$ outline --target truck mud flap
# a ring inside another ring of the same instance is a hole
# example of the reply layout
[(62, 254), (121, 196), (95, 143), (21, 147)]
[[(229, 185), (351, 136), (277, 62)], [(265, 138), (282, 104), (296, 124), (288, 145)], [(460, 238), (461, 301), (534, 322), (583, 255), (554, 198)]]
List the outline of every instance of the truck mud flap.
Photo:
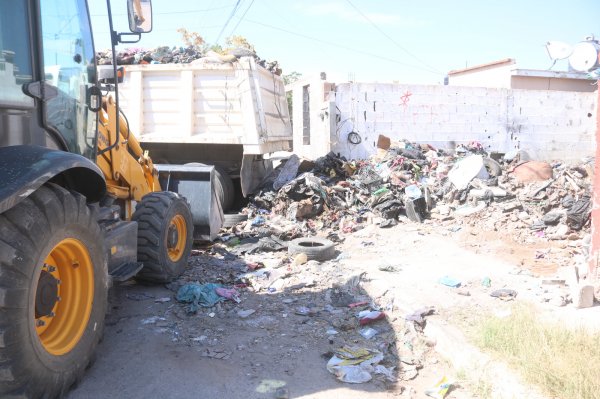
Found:
[(217, 235), (224, 222), (224, 216), (221, 204), (217, 197), (214, 184), (216, 180), (214, 166), (203, 166), (160, 164), (155, 166), (159, 173), (159, 181), (163, 190), (170, 191), (178, 193), (186, 198), (190, 206), (194, 224), (194, 240), (213, 240)]

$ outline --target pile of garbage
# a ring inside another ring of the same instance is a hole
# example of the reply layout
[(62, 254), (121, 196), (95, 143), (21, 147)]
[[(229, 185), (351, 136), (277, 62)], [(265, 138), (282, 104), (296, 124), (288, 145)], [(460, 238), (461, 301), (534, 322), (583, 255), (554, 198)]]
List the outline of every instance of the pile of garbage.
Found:
[(485, 187), (480, 181), (474, 180), (469, 184), (471, 188), (468, 194), (471, 202), (454, 210), (454, 214), (473, 214), (477, 217), (471, 219), (471, 224), (487, 229), (517, 232), (515, 238), (524, 242), (530, 240), (531, 236), (553, 240), (577, 240), (585, 237), (589, 240), (589, 225), (591, 210), (592, 180), (594, 159), (588, 159), (576, 164), (567, 164), (559, 162), (548, 163), (537, 161), (520, 162), (508, 164), (506, 171), (498, 180), (498, 185), (494, 187)]
[(301, 225), (303, 230), (315, 233), (324, 229), (348, 234), (374, 222), (383, 228), (392, 226), (406, 218), (419, 223), (430, 221), (453, 225), (470, 224), (493, 230), (513, 230), (515, 240), (529, 240), (535, 237), (556, 240), (576, 240), (588, 236), (591, 207), (591, 184), (593, 172), (593, 158), (583, 160), (577, 164), (551, 163), (531, 160), (525, 151), (503, 154), (487, 154), (480, 143), (474, 142), (451, 150), (437, 149), (430, 145), (399, 141), (380, 149), (370, 160), (348, 160), (332, 152), (314, 161), (301, 160), (294, 154), (267, 179), (261, 190), (251, 199), (247, 212), (251, 218), (260, 213), (262, 217), (283, 219)]
[[(242, 57), (253, 57), (259, 65), (280, 76), (282, 72), (278, 61), (267, 61), (257, 56), (255, 52), (244, 48), (234, 48), (228, 49), (222, 52), (201, 49), (196, 46), (179, 47), (160, 46), (153, 49), (133, 48), (128, 48), (117, 53), (117, 65), (158, 64), (217, 64), (232, 63), (238, 60)], [(110, 49), (96, 52), (96, 60), (98, 65), (113, 65), (112, 54)]]

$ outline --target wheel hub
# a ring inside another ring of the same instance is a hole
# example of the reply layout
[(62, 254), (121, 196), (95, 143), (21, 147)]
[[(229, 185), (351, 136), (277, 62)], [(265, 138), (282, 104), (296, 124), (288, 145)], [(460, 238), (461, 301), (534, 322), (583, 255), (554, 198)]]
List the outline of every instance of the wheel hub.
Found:
[(42, 269), (39, 279), (36, 293), (35, 308), (35, 317), (38, 318), (50, 315), (58, 300), (58, 280), (50, 273)]
[(183, 216), (177, 213), (170, 221), (166, 236), (166, 241), (167, 251), (169, 258), (172, 262), (177, 262), (183, 257), (186, 243), (187, 231), (186, 222)]
[(179, 237), (177, 228), (178, 227), (173, 224), (171, 224), (168, 231), (167, 236), (167, 244), (168, 248), (174, 248), (178, 245)]
[(88, 249), (84, 243), (74, 238), (65, 238), (56, 245), (49, 253), (40, 272), (34, 305), (35, 318), (33, 322), (40, 342), (45, 350), (51, 355), (60, 356), (70, 352), (78, 343), (85, 331), (92, 312), (94, 293), (94, 267)]

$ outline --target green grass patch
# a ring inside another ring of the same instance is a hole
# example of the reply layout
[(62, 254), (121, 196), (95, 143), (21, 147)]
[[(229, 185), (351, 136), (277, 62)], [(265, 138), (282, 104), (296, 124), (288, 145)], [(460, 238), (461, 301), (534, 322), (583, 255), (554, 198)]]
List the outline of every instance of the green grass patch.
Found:
[(516, 305), (509, 316), (504, 318), (488, 317), (481, 318), (475, 328), (476, 344), (498, 355), (519, 371), (527, 382), (537, 385), (547, 394), (564, 399), (600, 398), (600, 333), (593, 333), (580, 329), (570, 329), (560, 324), (540, 321), (532, 306)]

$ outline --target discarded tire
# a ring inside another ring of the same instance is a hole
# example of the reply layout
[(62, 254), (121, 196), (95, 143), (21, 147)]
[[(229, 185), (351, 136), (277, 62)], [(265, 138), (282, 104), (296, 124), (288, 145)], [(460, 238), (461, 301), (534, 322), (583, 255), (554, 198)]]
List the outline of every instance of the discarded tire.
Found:
[(300, 238), (293, 240), (288, 243), (288, 253), (291, 255), (302, 253), (306, 254), (308, 260), (312, 260), (323, 261), (331, 259), (335, 256), (335, 244), (330, 240), (318, 237), (309, 237), (305, 238)]
[(226, 228), (230, 228), (240, 223), (248, 220), (248, 215), (246, 214), (241, 214), (238, 213), (234, 214), (224, 214), (224, 220), (223, 225), (222, 227)]
[(496, 161), (493, 159), (488, 157), (483, 159), (483, 163), (486, 169), (491, 177), (496, 177), (501, 175), (502, 173), (502, 168), (500, 164)]

